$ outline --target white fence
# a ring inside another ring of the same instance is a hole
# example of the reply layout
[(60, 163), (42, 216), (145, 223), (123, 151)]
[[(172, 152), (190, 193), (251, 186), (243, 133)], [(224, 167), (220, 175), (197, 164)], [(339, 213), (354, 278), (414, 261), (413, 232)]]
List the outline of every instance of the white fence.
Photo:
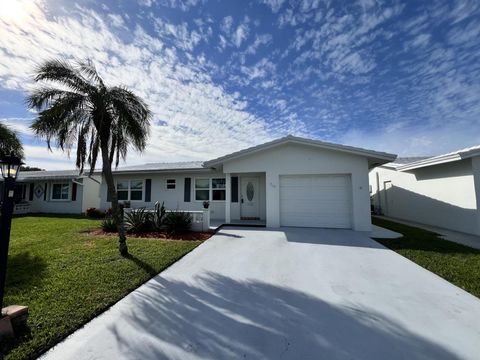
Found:
[(30, 209), (30, 203), (16, 203), (14, 207), (14, 214), (25, 214), (29, 213)]

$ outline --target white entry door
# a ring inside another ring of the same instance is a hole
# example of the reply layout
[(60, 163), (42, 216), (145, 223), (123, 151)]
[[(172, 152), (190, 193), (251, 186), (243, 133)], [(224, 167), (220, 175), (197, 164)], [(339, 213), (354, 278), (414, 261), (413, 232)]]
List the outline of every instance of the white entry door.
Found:
[(259, 219), (259, 177), (241, 177), (241, 219)]
[(350, 177), (345, 175), (294, 175), (292, 176), (280, 176), (280, 218), (282, 226), (313, 227), (342, 228), (351, 228), (351, 214), (352, 210)]

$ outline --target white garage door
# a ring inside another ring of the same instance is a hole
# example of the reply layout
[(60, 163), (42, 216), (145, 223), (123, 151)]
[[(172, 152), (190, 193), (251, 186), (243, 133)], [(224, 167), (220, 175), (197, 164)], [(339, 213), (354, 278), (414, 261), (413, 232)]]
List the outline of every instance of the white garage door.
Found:
[(351, 192), (351, 185), (350, 176), (344, 175), (290, 175), (288, 176), (280, 176), (280, 220), (282, 226), (315, 227), (338, 228), (351, 228), (351, 215), (352, 211)]

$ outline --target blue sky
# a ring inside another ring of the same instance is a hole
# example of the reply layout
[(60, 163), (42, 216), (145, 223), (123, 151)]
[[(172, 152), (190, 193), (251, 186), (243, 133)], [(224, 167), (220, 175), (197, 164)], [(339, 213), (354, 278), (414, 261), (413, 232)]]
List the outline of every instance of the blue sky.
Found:
[(86, 1), (46, 0), (3, 0), (0, 15), (0, 121), (7, 123), (19, 133), (25, 144), (28, 163), (50, 169), (73, 167), (74, 161), (61, 152), (47, 152), (45, 143), (33, 137), (28, 128), (35, 114), (26, 110), (23, 103), (26, 91), (32, 88), (31, 75), (36, 64), (51, 57), (76, 58), (91, 58), (109, 84), (128, 86), (144, 98), (154, 113), (151, 138), (145, 154), (130, 153), (127, 163), (193, 160), (205, 160), (289, 134), (358, 146), (405, 155), (432, 155), (480, 144), (480, 1), (374, 1), (260, 0), (256, 1), (190, 0)]

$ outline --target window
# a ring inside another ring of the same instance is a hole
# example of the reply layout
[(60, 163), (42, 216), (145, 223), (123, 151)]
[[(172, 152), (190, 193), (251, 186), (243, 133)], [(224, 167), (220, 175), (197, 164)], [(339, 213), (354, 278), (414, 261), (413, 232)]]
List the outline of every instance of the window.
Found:
[(141, 180), (132, 180), (130, 183), (130, 200), (139, 201), (141, 201), (143, 197), (143, 181)]
[(123, 180), (117, 182), (117, 192), (118, 200), (123, 201), (129, 201), (127, 200), (136, 201), (141, 201), (143, 198), (143, 180)]
[(215, 201), (224, 201), (226, 198), (226, 182), (225, 178), (215, 178), (211, 179), (195, 179), (195, 200), (198, 201), (212, 200)]
[(118, 182), (117, 183), (117, 192), (118, 200), (127, 200), (129, 199), (128, 195), (129, 189), (129, 181), (120, 181)]
[(51, 199), (54, 200), (67, 200), (69, 199), (70, 185), (69, 183), (54, 183), (52, 187), (52, 194)]
[(167, 179), (166, 182), (166, 188), (169, 189), (175, 189), (176, 187), (176, 179)]
[(218, 178), (216, 179), (212, 179), (212, 200), (217, 201), (224, 201), (226, 197), (226, 189), (225, 191), (226, 184), (226, 180), (223, 178)]
[(200, 201), (209, 200), (209, 190), (210, 180), (208, 179), (195, 179), (195, 200)]

